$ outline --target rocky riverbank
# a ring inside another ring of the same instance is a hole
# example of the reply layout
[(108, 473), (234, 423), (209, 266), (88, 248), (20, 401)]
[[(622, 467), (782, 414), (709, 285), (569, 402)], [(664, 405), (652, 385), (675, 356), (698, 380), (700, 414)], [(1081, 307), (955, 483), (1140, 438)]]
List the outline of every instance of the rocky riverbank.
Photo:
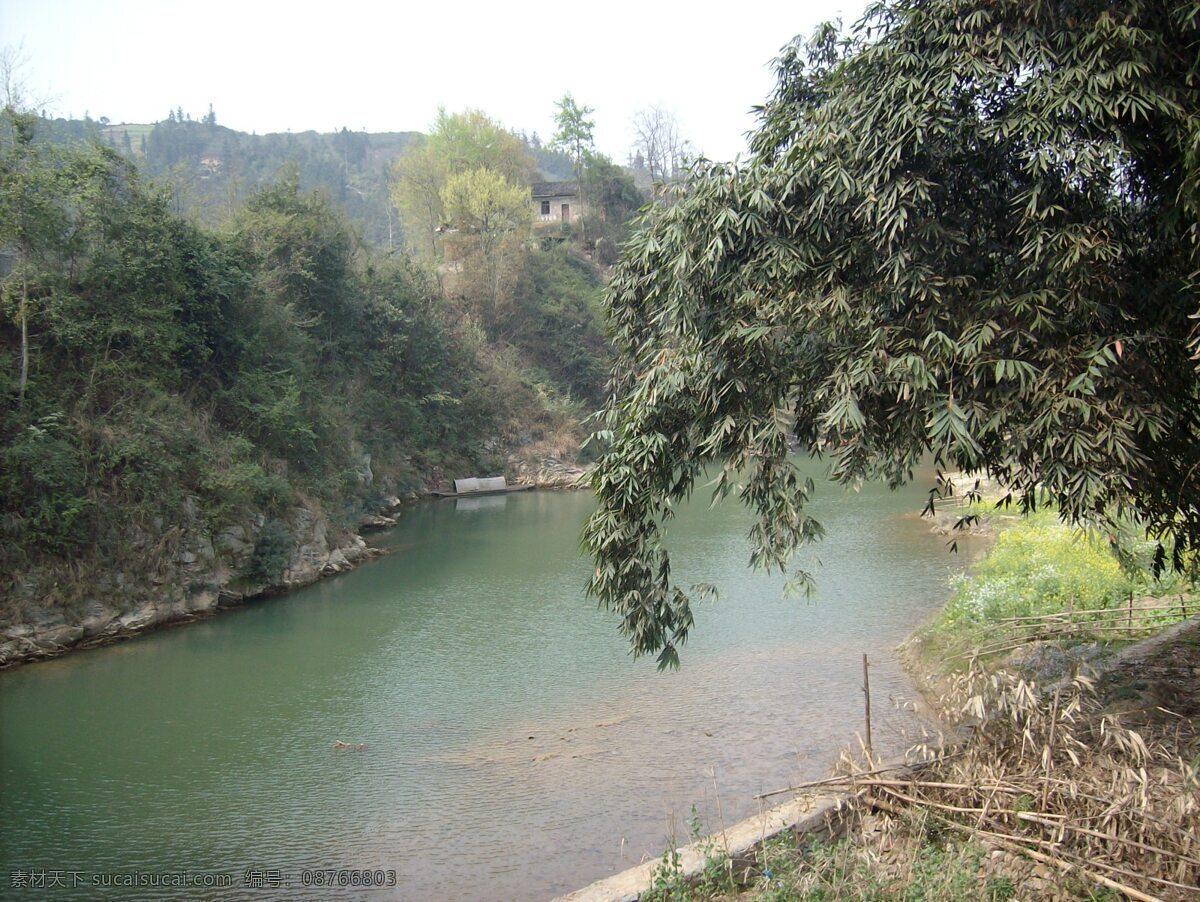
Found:
[(587, 480), (591, 467), (579, 465), (571, 461), (551, 456), (539, 457), (513, 457), (509, 459), (509, 481), (513, 483), (531, 484), (540, 489), (568, 490), (589, 489), (590, 485)]
[[(0, 626), (0, 668), (59, 655), (72, 649), (110, 643), (173, 624), (203, 618), (252, 599), (287, 591), (346, 571), (381, 552), (370, 547), (358, 532), (335, 530), (321, 511), (297, 506), (273, 521), (260, 514), (244, 522), (231, 522), (214, 529), (172, 529), (162, 536), (143, 535), (132, 542), (143, 551), (137, 566), (91, 575), (76, 570), (72, 587), (63, 587), (63, 573), (47, 574), (24, 582)], [(359, 529), (395, 525), (390, 515), (401, 505), (400, 499), (389, 499), (385, 511), (364, 516)], [(277, 559), (273, 577), (261, 576), (262, 558), (273, 553)], [(280, 547), (270, 548), (273, 535)]]
[[(15, 597), (0, 612), (0, 669), (122, 640), (164, 627), (200, 619), (257, 598), (279, 594), (349, 570), (383, 552), (369, 546), (362, 533), (395, 525), (403, 507), (429, 495), (414, 492), (404, 497), (388, 496), (376, 509), (360, 515), (354, 529), (336, 528), (321, 508), (297, 506), (272, 519), (262, 513), (209, 528), (197, 516), (181, 527), (150, 530), (130, 540), (129, 566), (105, 569), (75, 562), (59, 571), (33, 573), (20, 583)], [(541, 489), (585, 488), (586, 468), (554, 456), (512, 456), (506, 471), (510, 482), (532, 484)]]

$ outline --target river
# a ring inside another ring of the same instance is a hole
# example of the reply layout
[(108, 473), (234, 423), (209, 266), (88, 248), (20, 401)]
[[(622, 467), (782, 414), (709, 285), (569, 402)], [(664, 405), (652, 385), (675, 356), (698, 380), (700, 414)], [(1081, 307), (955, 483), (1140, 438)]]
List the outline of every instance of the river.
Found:
[[(915, 516), (925, 499), (920, 485), (896, 494), (870, 485), (856, 493), (821, 484), (814, 509), (829, 531), (825, 541), (802, 555), (819, 579), (813, 600), (783, 597), (783, 579), (747, 569), (749, 515), (731, 500), (709, 511), (706, 495), (683, 507), (669, 531), (675, 569), (684, 583), (714, 582), (722, 597), (698, 605), (695, 630), (678, 673), (657, 673), (652, 658), (632, 660), (610, 616), (581, 595), (591, 564), (578, 553), (579, 528), (594, 504), (587, 493), (535, 493), (423, 504), (404, 512), (399, 526), (374, 538), (393, 552), (346, 575), (183, 627), (0, 674), (0, 854), (6, 888), (14, 872), (55, 871), (85, 887), (111, 873), (211, 872), (232, 875), (234, 887), (206, 894), (223, 898), (361, 897), (364, 890), (304, 889), (303, 871), (322, 868), (393, 870), (395, 886), (378, 895), (414, 899), (545, 899), (659, 854), (672, 836), (684, 842), (693, 808), (708, 832), (758, 810), (753, 794), (822, 775), (862, 726), (861, 655), (871, 655), (876, 748), (899, 751), (917, 738), (914, 716), (888, 703), (914, 695), (891, 650), (945, 599), (948, 574), (967, 563)], [(121, 888), (122, 898), (161, 898), (162, 888)], [(362, 752), (334, 749), (335, 741), (366, 745)], [(191, 898), (195, 888), (166, 893)]]

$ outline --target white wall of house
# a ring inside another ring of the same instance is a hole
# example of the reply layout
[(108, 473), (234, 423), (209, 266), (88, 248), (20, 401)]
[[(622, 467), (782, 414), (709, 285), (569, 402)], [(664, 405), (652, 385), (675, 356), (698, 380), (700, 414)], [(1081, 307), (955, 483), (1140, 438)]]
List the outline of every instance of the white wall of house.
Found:
[(561, 224), (564, 220), (564, 206), (567, 212), (565, 221), (574, 222), (578, 220), (582, 208), (577, 195), (557, 195), (548, 197), (533, 198), (533, 222), (540, 223)]

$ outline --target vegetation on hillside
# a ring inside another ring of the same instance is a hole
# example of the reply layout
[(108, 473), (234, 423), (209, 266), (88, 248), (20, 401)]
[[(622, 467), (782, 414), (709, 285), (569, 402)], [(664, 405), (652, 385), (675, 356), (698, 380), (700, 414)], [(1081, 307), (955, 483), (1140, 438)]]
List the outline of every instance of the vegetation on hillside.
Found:
[[(144, 176), (169, 187), (172, 209), (213, 227), (225, 223), (251, 195), (276, 181), (283, 169), (295, 166), (302, 191), (321, 190), (342, 211), (367, 244), (394, 251), (405, 245), (402, 223), (389, 199), (390, 167), (394, 160), (425, 137), (417, 132), (362, 132), (343, 127), (332, 132), (247, 133), (223, 126), (212, 108), (197, 118), (179, 107), (157, 122), (144, 124), (113, 123), (107, 117), (74, 119), (41, 115), (37, 130), (43, 139), (62, 144), (101, 143), (137, 164)], [(570, 179), (573, 171), (570, 158), (542, 144), (538, 136), (516, 135), (536, 168), (548, 178)]]
[[(606, 366), (597, 270), (574, 248), (522, 249), (509, 291), (486, 298), (496, 313), (482, 320), (485, 298), (472, 292), (444, 299), (432, 274), (402, 255), (381, 253), (365, 244), (326, 192), (304, 191), (295, 165), (240, 204), (219, 230), (178, 215), (172, 189), (143, 178), (135, 164), (102, 143), (49, 140), (43, 118), (9, 109), (0, 114), (0, 561), (0, 596), (46, 561), (97, 567), (134, 554), (133, 537), (203, 524), (211, 528), (251, 513), (273, 517), (298, 504), (321, 507), (334, 526), (349, 525), (384, 492), (414, 490), (431, 472), (503, 468), (506, 448), (577, 423), (596, 404)], [(177, 127), (214, 128), (214, 123), (174, 123)]]

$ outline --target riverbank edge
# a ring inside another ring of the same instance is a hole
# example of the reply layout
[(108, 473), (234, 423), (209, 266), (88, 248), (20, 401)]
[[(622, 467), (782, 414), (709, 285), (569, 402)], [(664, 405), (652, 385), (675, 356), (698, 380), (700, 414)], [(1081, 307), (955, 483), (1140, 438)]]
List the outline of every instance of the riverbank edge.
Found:
[[(43, 624), (24, 622), (0, 630), (0, 672), (90, 649), (111, 645), (162, 630), (194, 623), (259, 600), (281, 596), (318, 581), (348, 572), (366, 561), (385, 555), (387, 551), (369, 546), (359, 531), (321, 547), (314, 544), (315, 535), (299, 543), (279, 581), (247, 585), (232, 568), (222, 564), (192, 580), (185, 574), (168, 586), (164, 579), (160, 593), (126, 610), (110, 601), (94, 599), (82, 618), (62, 618)], [(384, 513), (367, 515), (362, 531), (394, 525), (393, 518)]]
[[(843, 835), (854, 824), (859, 808), (857, 795), (849, 792), (833, 792), (816, 796), (798, 797), (760, 812), (714, 834), (668, 852), (662, 857), (648, 861), (556, 898), (553, 902), (635, 902), (652, 888), (668, 857), (672, 859), (671, 872), (673, 878), (686, 882), (699, 881), (715, 853), (728, 858), (735, 873), (754, 866), (758, 853), (765, 844), (787, 832), (797, 836), (830, 839)], [(901, 761), (882, 767), (900, 772), (908, 767)]]
[[(685, 846), (556, 898), (553, 902), (634, 902), (653, 888), (667, 858), (673, 859), (672, 878), (687, 885), (703, 881), (714, 853), (727, 854), (735, 874), (753, 867), (761, 848), (770, 841), (790, 832), (796, 840), (821, 841), (843, 837), (854, 831), (863, 810), (859, 793), (844, 791), (817, 795), (802, 795)], [(927, 617), (895, 648), (897, 658), (914, 688), (918, 715), (941, 732), (945, 749), (954, 747), (965, 738), (960, 732), (960, 724), (945, 720), (940, 702), (949, 688), (932, 650), (925, 641), (929, 627), (943, 611), (950, 598)], [(990, 542), (995, 539), (999, 527), (987, 517), (964, 531), (959, 523), (960, 512), (952, 506), (926, 518), (932, 531), (943, 536), (969, 536)], [(1193, 617), (1114, 652), (1101, 664), (1103, 670), (1109, 669), (1194, 627), (1200, 619)], [(913, 773), (922, 766), (903, 759), (880, 764), (877, 769), (901, 776)]]
[[(635, 902), (653, 888), (667, 858), (673, 859), (672, 877), (680, 882), (690, 884), (703, 880), (714, 852), (727, 858), (734, 873), (743, 873), (756, 865), (759, 853), (766, 844), (788, 833), (798, 840), (830, 840), (842, 837), (854, 829), (862, 809), (859, 794), (848, 790), (814, 794), (801, 795), (744, 819), (729, 827), (680, 847), (667, 850), (663, 855), (554, 898), (551, 902)], [(940, 608), (912, 632), (897, 648), (898, 659), (917, 692), (918, 715), (936, 726), (952, 741), (956, 733), (953, 725), (942, 722), (936, 713), (936, 693), (930, 670), (919, 671), (918, 656), (910, 654), (914, 641), (940, 612)], [(876, 763), (875, 770), (903, 775), (912, 773), (923, 765), (902, 758)], [(944, 514), (927, 519), (933, 532), (946, 535), (953, 528), (954, 516)], [(973, 535), (991, 538), (994, 533), (979, 527)]]
[[(857, 831), (864, 810), (860, 792), (844, 791), (798, 796), (701, 839), (559, 897), (552, 902), (635, 902), (652, 889), (669, 859), (671, 881), (690, 885), (704, 881), (714, 856), (728, 859), (735, 875), (753, 868), (764, 845), (788, 833), (799, 842), (827, 841), (840, 838)], [(933, 716), (943, 688), (935, 661), (922, 656), (917, 641), (925, 627), (918, 627), (897, 649), (900, 661), (925, 703), (924, 717)], [(1154, 652), (1191, 631), (1200, 631), (1200, 616), (1193, 616), (1114, 651), (1099, 666), (1097, 677)], [(914, 774), (926, 765), (898, 759), (877, 765), (871, 773), (887, 773), (899, 779)], [(961, 740), (956, 723), (941, 722), (950, 749)], [(1070, 682), (1068, 677), (1042, 689), (1045, 693)]]
[[(175, 573), (155, 586), (139, 587), (151, 597), (132, 605), (119, 605), (113, 599), (97, 598), (78, 617), (51, 619), (41, 623), (27, 621), (0, 628), (0, 672), (72, 653), (119, 643), (164, 629), (181, 627), (260, 600), (276, 598), (324, 579), (350, 572), (365, 562), (388, 554), (386, 550), (370, 546), (362, 534), (392, 528), (406, 507), (440, 500), (430, 490), (387, 499), (380, 508), (362, 515), (357, 530), (335, 538), (329, 536), (329, 522), (304, 508), (293, 508), (292, 528), (298, 537), (279, 580), (250, 584), (240, 575), (252, 549), (235, 534), (207, 535), (200, 545), (208, 547), (208, 570), (187, 573), (205, 554), (186, 549), (173, 561)], [(588, 490), (587, 470), (549, 457), (537, 464), (513, 467), (518, 479), (541, 491)], [(221, 560), (220, 552), (237, 552), (231, 560)]]

